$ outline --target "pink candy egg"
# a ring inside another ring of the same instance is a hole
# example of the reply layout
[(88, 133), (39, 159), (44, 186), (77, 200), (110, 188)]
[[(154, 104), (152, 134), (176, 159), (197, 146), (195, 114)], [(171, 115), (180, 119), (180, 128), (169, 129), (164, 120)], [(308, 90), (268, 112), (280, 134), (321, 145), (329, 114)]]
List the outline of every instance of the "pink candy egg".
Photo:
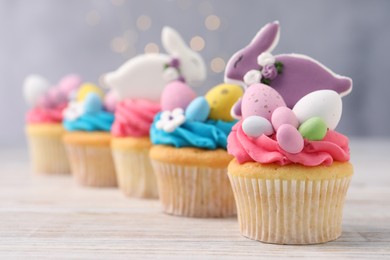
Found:
[(114, 91), (115, 90), (111, 90), (105, 95), (103, 103), (107, 111), (111, 112), (115, 112), (116, 106), (118, 102), (119, 99), (117, 95)]
[(276, 131), (281, 125), (286, 124), (288, 124), (293, 126), (298, 129), (299, 123), (299, 122), (296, 116), (292, 110), (290, 108), (286, 107), (278, 107), (278, 108), (274, 110), (271, 117), (271, 121), (274, 128)]
[(74, 91), (80, 86), (82, 82), (81, 78), (77, 75), (73, 74), (71, 74), (64, 77), (59, 81), (58, 85), (61, 91), (67, 95)]
[(167, 110), (171, 111), (176, 108), (181, 108), (185, 110), (192, 100), (196, 98), (196, 93), (186, 84), (180, 81), (172, 81), (166, 85), (161, 96), (160, 103), (161, 101), (161, 107), (163, 111)]
[(242, 115), (244, 119), (250, 116), (260, 116), (265, 118), (271, 121), (271, 116), (274, 110), (279, 107), (286, 106), (286, 105), (283, 99), (276, 90), (264, 84), (258, 83), (252, 85), (248, 87), (243, 96), (241, 110), (242, 108)]
[(285, 151), (289, 153), (295, 154), (300, 152), (303, 150), (304, 146), (304, 140), (302, 136), (297, 129), (293, 126), (289, 124), (282, 124), (281, 127), (280, 125), (276, 134), (276, 139), (280, 147), (281, 148)]

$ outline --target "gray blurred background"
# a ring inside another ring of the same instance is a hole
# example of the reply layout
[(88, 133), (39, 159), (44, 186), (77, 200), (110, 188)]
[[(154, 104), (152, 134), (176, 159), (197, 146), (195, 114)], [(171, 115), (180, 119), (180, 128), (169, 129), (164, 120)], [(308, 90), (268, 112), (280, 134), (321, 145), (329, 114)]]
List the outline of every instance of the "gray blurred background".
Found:
[(97, 0), (91, 1), (69, 0), (0, 0), (0, 126), (0, 146), (24, 145), (24, 115), (27, 109), (22, 96), (22, 84), (24, 77), (30, 73), (42, 74), (54, 83), (67, 73), (78, 73), (86, 80), (96, 82), (103, 73), (115, 69), (128, 59), (139, 53), (158, 51), (164, 52), (161, 46), (160, 33), (163, 25), (169, 25), (177, 29), (188, 43), (204, 57), (208, 66), (208, 80), (198, 92), (203, 93), (209, 88), (223, 81), (223, 68), (230, 55), (248, 43), (259, 29), (267, 22), (279, 20), (281, 24), (281, 39), (273, 54), (294, 52), (306, 54), (320, 61), (337, 73), (351, 77), (354, 82), (354, 91), (344, 99), (343, 118), (337, 130), (351, 136), (390, 137), (390, 85), (387, 78), (390, 74), (389, 60), (390, 34), (390, 1), (373, 0), (369, 1), (346, 0), (342, 1), (321, 1), (301, 0), (297, 1), (221, 0), (159, 0)]

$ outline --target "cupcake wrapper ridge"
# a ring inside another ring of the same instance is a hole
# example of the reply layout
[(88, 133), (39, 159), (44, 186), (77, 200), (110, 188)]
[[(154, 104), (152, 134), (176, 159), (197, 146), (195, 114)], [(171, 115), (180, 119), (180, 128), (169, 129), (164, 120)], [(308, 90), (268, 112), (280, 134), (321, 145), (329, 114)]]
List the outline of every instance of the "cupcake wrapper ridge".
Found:
[(80, 145), (66, 144), (66, 148), (68, 153), (69, 158), (72, 172), (72, 174), (78, 183), (84, 186), (101, 187), (117, 187), (117, 182), (116, 175), (114, 165), (110, 147), (100, 146), (86, 146)]
[(154, 168), (158, 183), (160, 200), (163, 206), (164, 212), (174, 215), (190, 217), (209, 218), (226, 217), (233, 216), (237, 213), (233, 193), (230, 186), (226, 168), (214, 168), (178, 165), (152, 160), (152, 164)]
[(342, 214), (344, 202), (351, 177), (346, 177), (337, 179), (321, 180), (293, 180), (265, 179), (249, 178), (228, 174), (231, 182), (237, 204), (238, 218), (242, 235), (252, 239), (268, 243), (283, 244), (313, 244), (322, 243), (337, 239), (341, 235), (342, 227)]

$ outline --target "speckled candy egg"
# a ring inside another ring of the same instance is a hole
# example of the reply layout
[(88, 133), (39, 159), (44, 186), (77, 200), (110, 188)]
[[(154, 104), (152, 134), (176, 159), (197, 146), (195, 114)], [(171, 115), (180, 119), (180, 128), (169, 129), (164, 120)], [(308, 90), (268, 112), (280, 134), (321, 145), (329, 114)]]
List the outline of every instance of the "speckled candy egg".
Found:
[(180, 81), (173, 81), (168, 83), (164, 89), (162, 93), (160, 101), (161, 105), (162, 111), (171, 111), (176, 108), (181, 108), (185, 110), (192, 100), (196, 98), (196, 94), (192, 88), (186, 84)]
[(228, 121), (232, 121), (235, 119), (231, 116), (230, 111), (232, 107), (235, 103), (243, 94), (243, 90), (240, 86), (236, 85), (226, 84), (221, 84), (216, 86), (211, 89), (206, 93), (205, 97), (210, 107), (210, 112), (209, 117), (210, 119)]
[(242, 116), (244, 119), (250, 116), (254, 115), (263, 117), (270, 121), (271, 120), (271, 116), (273, 112), (276, 108), (286, 106), (286, 105), (283, 99), (276, 90), (264, 84), (258, 83), (259, 84), (254, 84), (249, 87), (245, 92), (243, 97), (241, 109), (242, 109)]
[(341, 96), (336, 92), (332, 90), (320, 90), (318, 91), (312, 92), (300, 99), (296, 104), (293, 109), (293, 111), (297, 117), (300, 123), (302, 123), (313, 117), (320, 117), (326, 124), (328, 128), (332, 130), (336, 128), (340, 120), (342, 111), (342, 103)]

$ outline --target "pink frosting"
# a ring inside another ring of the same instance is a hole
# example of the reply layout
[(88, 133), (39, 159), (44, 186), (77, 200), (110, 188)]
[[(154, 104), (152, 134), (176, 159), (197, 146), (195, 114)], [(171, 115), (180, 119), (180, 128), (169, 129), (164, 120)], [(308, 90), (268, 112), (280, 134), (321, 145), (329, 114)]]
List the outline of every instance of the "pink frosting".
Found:
[(115, 120), (112, 126), (111, 132), (114, 136), (121, 137), (128, 137), (126, 136), (138, 137), (149, 136), (149, 130), (154, 118), (155, 114), (161, 110), (159, 102), (154, 102), (146, 100), (140, 99), (129, 99), (121, 101), (117, 104), (115, 112)]
[(348, 138), (341, 134), (331, 130), (329, 130), (323, 140), (319, 141), (305, 141), (304, 149), (300, 153), (294, 154), (289, 153), (281, 149), (275, 139), (275, 135), (270, 137), (263, 135), (257, 138), (248, 137), (243, 131), (241, 126), (242, 122), (241, 119), (233, 128), (228, 138), (228, 144), (227, 148), (229, 153), (236, 157), (239, 163), (252, 162), (258, 162), (263, 164), (274, 163), (281, 165), (285, 165), (293, 163), (301, 164), (306, 166), (331, 165), (335, 161), (343, 162), (348, 161), (350, 157), (349, 153)]
[(27, 123), (31, 124), (48, 123), (61, 123), (63, 118), (62, 112), (66, 105), (65, 104), (52, 108), (48, 108), (36, 107), (31, 110), (27, 112), (26, 119)]

